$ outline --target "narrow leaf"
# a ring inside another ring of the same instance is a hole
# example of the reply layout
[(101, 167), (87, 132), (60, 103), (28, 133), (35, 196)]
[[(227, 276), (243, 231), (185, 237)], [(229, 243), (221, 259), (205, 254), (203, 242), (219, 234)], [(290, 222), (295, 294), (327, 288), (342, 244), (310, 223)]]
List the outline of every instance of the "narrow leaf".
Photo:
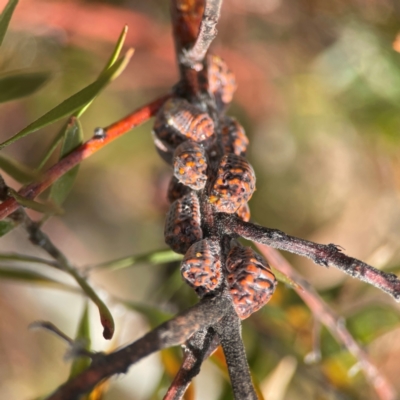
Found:
[[(72, 188), (76, 178), (80, 166), (78, 165), (58, 179), (52, 186), (50, 192), (49, 199), (58, 205), (62, 204), (68, 195)], [(72, 117), (67, 125), (64, 136), (64, 140), (60, 155), (60, 159), (69, 153), (83, 142), (83, 138), (82, 129), (78, 119), (74, 117)]]
[(107, 269), (116, 270), (130, 267), (136, 265), (140, 263), (149, 263), (154, 265), (167, 263), (180, 260), (182, 259), (182, 255), (176, 253), (169, 249), (165, 250), (154, 251), (140, 255), (127, 257), (114, 260), (93, 266), (89, 267), (89, 269)]
[(18, 0), (9, 0), (9, 1), (6, 6), (2, 12), (0, 16), (0, 46), (1, 46), (8, 27), (10, 21), (15, 8), (18, 2)]
[(271, 268), (277, 280), (293, 288), (294, 289), (302, 289), (302, 288), (299, 284), (294, 281), (289, 277), (278, 270), (272, 266), (271, 267)]
[(17, 181), (24, 184), (34, 181), (40, 180), (40, 174), (11, 158), (1, 155), (0, 156), (0, 168), (6, 173)]
[(126, 24), (123, 28), (121, 33), (118, 39), (114, 49), (101, 74), (105, 73), (111, 66), (115, 63), (119, 56), (125, 41), (128, 30), (128, 26)]
[(0, 144), (0, 149), (34, 132), (63, 118), (72, 114), (92, 100), (106, 85), (118, 76), (125, 68), (133, 54), (133, 50), (131, 48), (128, 52), (103, 74), (93, 83), (67, 99), (57, 106), (35, 121), (12, 137)]
[(65, 212), (59, 207), (59, 206), (53, 203), (45, 204), (39, 203), (33, 200), (28, 199), (20, 195), (14, 190), (9, 188), (9, 194), (22, 206), (36, 211), (41, 213), (61, 215)]
[(53, 261), (44, 259), (36, 257), (30, 256), (14, 253), (0, 253), (0, 260), (9, 261), (14, 262), (12, 261), (17, 261), (21, 262), (30, 263), (44, 264), (47, 265), (54, 266), (57, 264)]
[[(90, 350), (91, 342), (90, 335), (90, 331), (89, 310), (88, 303), (86, 302), (82, 315), (79, 322), (78, 329), (75, 339), (75, 343), (79, 342), (82, 349)], [(74, 360), (71, 366), (69, 379), (74, 377), (84, 370), (90, 365), (91, 361), (89, 357), (81, 356), (77, 356)]]
[(29, 72), (19, 71), (5, 74), (0, 76), (0, 103), (6, 102), (30, 95), (36, 91), (43, 86), (45, 82), (49, 79), (50, 75), (48, 72)]
[[(112, 54), (111, 55), (104, 68), (100, 74), (99, 78), (115, 63), (119, 56), (125, 40), (128, 29), (129, 28), (125, 25), (118, 39)], [(75, 115), (77, 118), (81, 117), (84, 112), (89, 108), (93, 100), (91, 101), (76, 112)]]
[(98, 308), (100, 316), (101, 323), (104, 329), (103, 332), (103, 337), (108, 340), (112, 338), (115, 330), (115, 326), (113, 318), (111, 313), (107, 307), (94, 290), (85, 279), (81, 276), (77, 270), (71, 268), (68, 271), (74, 278), (79, 285), (88, 297), (95, 303)]
[(46, 151), (39, 165), (36, 170), (41, 171), (47, 162), (53, 154), (59, 145), (63, 138), (69, 122), (68, 120), (62, 127), (53, 139), (49, 147)]
[(4, 266), (0, 266), (0, 279), (5, 280), (12, 280), (22, 282), (38, 284), (77, 293), (82, 292), (77, 288), (60, 282), (40, 273), (26, 269), (12, 268)]

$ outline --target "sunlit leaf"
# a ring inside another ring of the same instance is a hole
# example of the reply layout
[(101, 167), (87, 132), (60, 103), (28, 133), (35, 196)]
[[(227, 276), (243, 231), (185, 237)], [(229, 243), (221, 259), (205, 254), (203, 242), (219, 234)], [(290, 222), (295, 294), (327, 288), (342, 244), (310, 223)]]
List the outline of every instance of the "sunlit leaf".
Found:
[(1, 155), (0, 156), (0, 168), (6, 173), (17, 181), (21, 183), (27, 183), (38, 180), (40, 178), (40, 174), (11, 158)]
[(13, 13), (17, 4), (18, 4), (18, 0), (9, 0), (9, 1), (4, 9), (0, 15), (0, 46), (1, 46)]
[[(62, 204), (68, 195), (72, 188), (76, 178), (79, 169), (79, 165), (77, 165), (57, 180), (52, 186), (50, 192), (49, 199), (58, 205)], [(62, 158), (82, 143), (83, 139), (82, 129), (78, 119), (72, 116), (67, 126), (65, 131), (63, 145), (61, 150), (60, 159)]]
[[(126, 36), (128, 29), (129, 28), (125, 25), (119, 37), (112, 53), (104, 68), (100, 74), (99, 78), (115, 63), (119, 56), (123, 46)], [(75, 113), (75, 116), (79, 118), (88, 109), (92, 102), (91, 100), (89, 103), (84, 106), (79, 110)]]
[[(91, 343), (90, 332), (89, 310), (88, 303), (86, 302), (82, 315), (79, 322), (77, 333), (75, 337), (75, 342), (80, 342), (83, 349), (90, 350)], [(69, 378), (71, 379), (87, 368), (90, 365), (91, 361), (89, 357), (79, 356), (73, 359), (74, 360), (71, 366)]]
[(46, 204), (40, 203), (30, 199), (28, 199), (20, 195), (15, 191), (9, 188), (9, 192), (10, 196), (14, 198), (21, 206), (34, 210), (41, 213), (61, 215), (65, 212), (57, 205), (53, 203)]
[(182, 255), (176, 253), (169, 249), (165, 250), (154, 251), (140, 255), (127, 257), (114, 260), (100, 264), (90, 267), (92, 269), (107, 269), (116, 270), (130, 267), (136, 265), (140, 263), (149, 263), (154, 265), (167, 263), (180, 260), (182, 259)]
[(30, 95), (43, 86), (45, 82), (49, 79), (50, 75), (48, 72), (29, 72), (19, 71), (0, 75), (0, 103), (6, 102)]
[(0, 149), (48, 125), (72, 114), (92, 100), (106, 85), (118, 76), (125, 68), (133, 54), (133, 50), (131, 49), (120, 59), (94, 82), (74, 95), (70, 97), (54, 108), (0, 145)]

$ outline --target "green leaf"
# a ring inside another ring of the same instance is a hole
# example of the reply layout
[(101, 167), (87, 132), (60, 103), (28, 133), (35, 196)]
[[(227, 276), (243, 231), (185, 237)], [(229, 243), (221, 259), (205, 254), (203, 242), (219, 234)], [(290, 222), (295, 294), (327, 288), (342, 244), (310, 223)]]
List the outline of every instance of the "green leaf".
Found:
[(75, 268), (69, 268), (67, 271), (76, 281), (88, 297), (95, 303), (98, 308), (100, 316), (101, 323), (104, 329), (103, 332), (103, 337), (108, 340), (112, 338), (115, 330), (115, 326), (113, 318), (111, 313), (108, 309), (104, 302), (102, 301), (94, 290), (85, 279), (80, 274)]
[(72, 292), (81, 292), (78, 288), (68, 285), (53, 279), (47, 276), (31, 270), (12, 267), (0, 266), (0, 279), (4, 279), (36, 284), (46, 285), (47, 286)]
[(5, 235), (13, 229), (16, 225), (13, 221), (3, 220), (1, 221), (0, 222), (0, 237), (4, 236)]
[[(119, 56), (125, 40), (128, 29), (129, 28), (125, 25), (118, 39), (112, 54), (110, 57), (101, 73), (100, 72), (99, 78), (115, 63)], [(92, 102), (91, 100), (89, 103), (84, 106), (74, 114), (77, 118), (81, 117), (84, 112), (88, 109)]]
[(8, 27), (10, 21), (15, 8), (18, 2), (18, 0), (10, 0), (2, 12), (0, 16), (0, 47), (2, 43)]
[(34, 171), (22, 164), (11, 158), (1, 155), (0, 156), (0, 168), (6, 173), (17, 181), (24, 184), (29, 182), (36, 181), (40, 179), (40, 174)]
[(13, 72), (1, 75), (0, 76), (0, 103), (6, 102), (30, 95), (43, 86), (45, 82), (49, 79), (51, 73), (45, 72), (28, 72), (20, 71), (18, 72)]
[(165, 250), (154, 251), (140, 255), (127, 257), (114, 260), (110, 261), (90, 267), (88, 269), (107, 269), (116, 270), (130, 267), (136, 265), (140, 263), (149, 263), (155, 265), (159, 264), (163, 264), (175, 261), (181, 260), (183, 256), (172, 251), (169, 249)]
[(41, 213), (50, 214), (62, 215), (64, 212), (58, 205), (53, 203), (45, 204), (39, 203), (33, 200), (25, 198), (12, 189), (9, 188), (8, 191), (10, 196), (14, 198), (21, 206), (34, 210)]
[[(91, 345), (90, 332), (89, 309), (87, 301), (86, 303), (78, 326), (78, 330), (75, 338), (75, 342), (79, 342), (81, 344), (81, 348), (89, 351)], [(69, 379), (74, 377), (84, 370), (90, 365), (91, 361), (89, 357), (81, 356), (74, 358), (71, 368)]]
[(165, 312), (154, 306), (150, 306), (146, 304), (139, 303), (127, 301), (121, 301), (126, 307), (135, 311), (139, 313), (145, 317), (148, 321), (152, 328), (160, 324), (173, 317), (173, 314)]
[(41, 171), (47, 162), (53, 154), (62, 140), (65, 134), (69, 121), (67, 121), (62, 127), (53, 139), (49, 147), (46, 151), (44, 156), (36, 170)]
[(9, 261), (13, 262), (16, 261), (28, 263), (33, 263), (49, 265), (53, 267), (57, 264), (53, 261), (44, 259), (36, 257), (30, 256), (14, 253), (0, 253), (0, 260)]
[[(78, 165), (59, 178), (52, 186), (50, 191), (49, 200), (53, 201), (56, 205), (61, 205), (67, 197), (73, 186), (80, 166)], [(82, 129), (78, 119), (76, 117), (72, 117), (67, 125), (64, 136), (64, 140), (60, 155), (60, 159), (69, 153), (77, 147), (83, 142), (83, 138)]]
[(278, 270), (272, 266), (270, 266), (277, 280), (293, 288), (294, 289), (301, 289), (301, 286), (289, 277)]
[(74, 95), (70, 97), (54, 108), (0, 145), (0, 149), (40, 129), (74, 113), (88, 103), (110, 82), (118, 76), (125, 68), (133, 54), (133, 50), (131, 48), (128, 52), (94, 82)]

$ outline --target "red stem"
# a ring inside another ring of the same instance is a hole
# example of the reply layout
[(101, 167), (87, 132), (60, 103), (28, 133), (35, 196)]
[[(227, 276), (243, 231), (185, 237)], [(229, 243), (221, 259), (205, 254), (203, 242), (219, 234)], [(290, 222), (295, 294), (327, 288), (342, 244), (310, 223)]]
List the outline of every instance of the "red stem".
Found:
[[(146, 121), (150, 118), (155, 115), (162, 105), (172, 95), (166, 95), (142, 107), (115, 123), (104, 129), (101, 136), (95, 136), (66, 156), (46, 171), (39, 182), (35, 182), (21, 188), (18, 194), (29, 199), (33, 199), (40, 194), (50, 186), (58, 179), (82, 161), (98, 151), (117, 138)], [(5, 218), (20, 206), (14, 198), (9, 198), (0, 204), (0, 220)]]

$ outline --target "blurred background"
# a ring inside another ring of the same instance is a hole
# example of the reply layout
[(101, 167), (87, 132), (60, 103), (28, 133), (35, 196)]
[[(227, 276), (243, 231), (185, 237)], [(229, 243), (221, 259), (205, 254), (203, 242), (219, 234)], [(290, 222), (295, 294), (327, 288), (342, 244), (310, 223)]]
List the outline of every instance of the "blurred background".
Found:
[[(253, 221), (316, 242), (341, 244), (347, 254), (400, 275), (400, 3), (395, 0), (333, 0), (329, 2), (274, 0), (225, 0), (213, 51), (224, 58), (237, 77), (238, 89), (228, 113), (241, 121), (251, 141), (248, 157), (257, 174), (257, 190), (250, 203)], [(0, 72), (25, 69), (50, 72), (52, 78), (33, 96), (0, 105), (0, 142), (4, 141), (60, 102), (95, 80), (108, 58), (124, 24), (130, 26), (125, 47), (135, 47), (134, 57), (125, 72), (97, 98), (81, 119), (86, 140), (91, 137), (95, 127), (109, 125), (141, 105), (169, 91), (177, 77), (167, 0), (66, 1), (22, 0), (17, 7), (0, 53)], [(107, 146), (82, 164), (74, 187), (64, 205), (65, 215), (51, 218), (43, 229), (78, 268), (164, 248), (164, 219), (168, 206), (165, 194), (172, 171), (157, 155), (152, 142), (150, 121)], [(321, 332), (321, 362), (307, 364), (303, 358), (312, 351), (314, 322), (312, 315), (293, 290), (281, 283), (271, 303), (243, 323), (243, 335), (254, 378), (272, 399), (374, 399), (378, 397), (362, 373), (353, 368), (358, 361), (323, 328)], [(26, 329), (33, 320), (49, 320), (74, 338), (84, 306), (84, 297), (55, 288), (3, 279), (0, 283), (0, 377), (1, 397), (9, 399), (35, 399), (52, 391), (69, 377), (70, 361), (65, 361), (66, 344), (46, 332)], [(349, 330), (370, 355), (373, 362), (400, 392), (400, 307), (387, 295), (338, 271), (315, 266), (310, 261), (284, 254), (344, 319)], [(178, 263), (154, 266), (145, 263), (123, 270), (92, 272), (90, 280), (116, 317), (117, 331), (111, 344), (103, 339), (96, 309), (90, 306), (92, 349), (108, 351), (134, 340), (150, 328), (146, 316), (129, 308), (129, 304), (144, 304), (174, 313), (196, 302), (195, 296), (179, 282)], [(98, 394), (104, 399), (161, 399), (170, 381), (167, 365), (170, 356), (157, 354), (132, 367), (128, 375), (113, 378), (106, 392)], [(35, 169), (63, 122), (41, 130), (7, 147), (3, 153)], [(216, 363), (208, 360), (194, 384), (196, 399), (231, 399), (229, 384)], [(46, 257), (29, 242), (23, 229), (16, 229), (0, 239), (0, 251)], [(44, 266), (32, 265), (32, 270), (39, 270), (61, 281), (72, 282), (69, 278)], [(20, 186), (7, 175), (6, 182), (16, 190)], [(0, 0), (0, 10), (7, 2)]]

